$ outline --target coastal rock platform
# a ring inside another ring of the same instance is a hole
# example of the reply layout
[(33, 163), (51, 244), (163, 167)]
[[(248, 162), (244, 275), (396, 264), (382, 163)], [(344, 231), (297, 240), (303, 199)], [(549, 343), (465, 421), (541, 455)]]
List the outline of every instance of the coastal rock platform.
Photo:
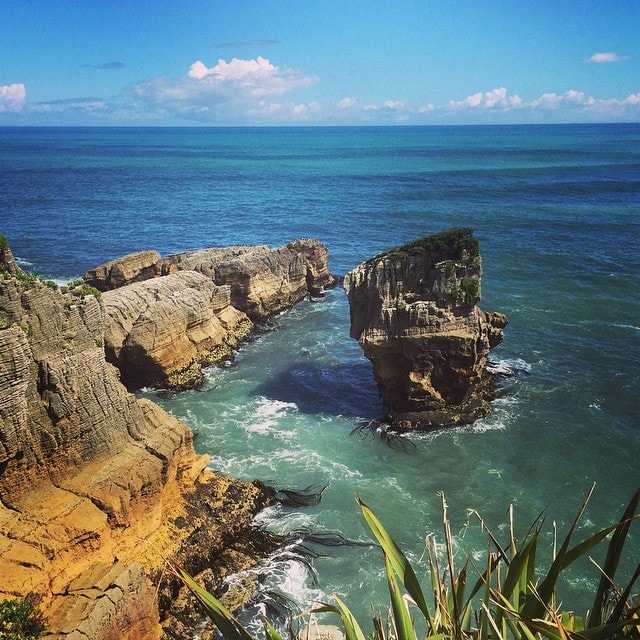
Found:
[[(216, 475), (207, 469), (208, 457), (194, 454), (193, 436), (188, 427), (148, 400), (135, 398), (120, 382), (118, 370), (105, 359), (104, 344), (107, 316), (101, 300), (83, 287), (63, 291), (17, 270), (5, 246), (0, 267), (0, 577), (0, 599), (34, 595), (48, 622), (47, 637), (57, 640), (154, 640), (164, 637), (181, 637), (180, 620), (173, 614), (174, 602), (179, 599), (181, 584), (167, 569), (167, 559), (193, 574), (204, 574), (207, 588), (219, 586), (224, 576), (258, 562), (255, 552), (244, 540), (253, 535), (252, 518), (273, 498), (263, 485)], [(200, 274), (183, 274), (188, 279)]]

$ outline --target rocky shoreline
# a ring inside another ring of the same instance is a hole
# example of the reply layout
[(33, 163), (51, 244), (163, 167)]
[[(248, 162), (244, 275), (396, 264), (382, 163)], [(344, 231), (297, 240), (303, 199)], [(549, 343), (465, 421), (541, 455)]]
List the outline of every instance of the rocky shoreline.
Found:
[[(218, 593), (225, 577), (253, 565), (278, 544), (276, 540), (251, 526), (255, 515), (278, 497), (260, 482), (247, 483), (208, 471), (208, 457), (195, 455), (191, 430), (153, 403), (129, 393), (144, 386), (181, 389), (197, 386), (202, 380), (202, 368), (228, 358), (267, 319), (337, 283), (327, 267), (328, 249), (314, 239), (297, 240), (279, 248), (240, 246), (204, 249), (162, 257), (155, 250), (130, 254), (86, 271), (84, 280), (62, 288), (20, 271), (5, 238), (0, 235), (0, 576), (0, 599), (37, 594), (50, 625), (46, 637), (56, 640), (150, 640), (181, 637), (193, 623), (194, 607), (181, 583), (167, 569), (167, 560), (197, 576), (205, 587)], [(396, 429), (431, 428), (475, 420), (488, 412), (490, 377), (486, 370), (488, 351), (502, 341), (506, 316), (479, 311), (481, 259), (470, 229), (437, 234), (374, 257), (345, 275), (344, 284), (351, 310), (351, 333), (371, 360), (389, 424)]]
[[(242, 250), (244, 268), (234, 282), (217, 284), (201, 272), (171, 267), (166, 275), (132, 267), (139, 257), (126, 257), (112, 264), (108, 275), (119, 287), (100, 294), (92, 283), (61, 288), (19, 271), (5, 238), (0, 236), (0, 537), (0, 599), (36, 594), (49, 623), (46, 637), (58, 640), (150, 639), (181, 636), (184, 622), (193, 614), (193, 607), (181, 605), (180, 584), (165, 568), (168, 559), (195, 575), (209, 588), (218, 590), (224, 577), (254, 564), (269, 550), (268, 540), (257, 553), (252, 518), (275, 498), (261, 483), (247, 483), (209, 472), (208, 457), (195, 455), (192, 431), (157, 406), (128, 392), (120, 377), (136, 386), (151, 379), (170, 386), (177, 375), (193, 369), (197, 372), (178, 384), (197, 384), (201, 364), (211, 362), (216, 345), (227, 345), (217, 353), (222, 357), (250, 330), (248, 316), (228, 303), (246, 297), (246, 308), (257, 318), (264, 318), (272, 298), (275, 313), (334, 281), (326, 269), (326, 250), (314, 241), (297, 241), (280, 250)], [(169, 259), (178, 266), (196, 258), (196, 254)], [(116, 327), (128, 329), (120, 342), (115, 342)], [(279, 290), (269, 290), (275, 279)], [(107, 353), (121, 369), (108, 362)], [(202, 359), (199, 349), (209, 352)]]
[(87, 272), (84, 277), (85, 284), (105, 293), (101, 296), (106, 315), (105, 346), (107, 360), (118, 367), (124, 383), (133, 388), (147, 386), (179, 389), (195, 386), (202, 381), (202, 367), (212, 365), (230, 357), (234, 349), (249, 336), (255, 326), (309, 296), (317, 295), (322, 289), (334, 286), (336, 281), (327, 268), (328, 250), (316, 240), (296, 240), (276, 250), (261, 246), (241, 246), (205, 249), (177, 254), (162, 258), (157, 252), (149, 251), (132, 254), (101, 265)]

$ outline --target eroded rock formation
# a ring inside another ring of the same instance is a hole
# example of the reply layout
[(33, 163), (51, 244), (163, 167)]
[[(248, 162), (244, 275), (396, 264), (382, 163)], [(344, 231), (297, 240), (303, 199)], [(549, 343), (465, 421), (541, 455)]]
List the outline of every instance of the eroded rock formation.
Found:
[(328, 270), (328, 249), (315, 239), (300, 239), (278, 248), (270, 248), (264, 245), (250, 246), (242, 245), (218, 248), (209, 248), (175, 254), (162, 258), (156, 251), (147, 251), (131, 254), (106, 263), (86, 272), (84, 276), (85, 282), (101, 291), (107, 291), (138, 282), (184, 270), (202, 273), (218, 285), (228, 285), (231, 290), (231, 304), (248, 315), (253, 322), (261, 322), (310, 295), (315, 295), (325, 287), (335, 286), (335, 279)]
[(118, 366), (126, 383), (136, 387), (147, 385), (173, 387), (193, 386), (201, 380), (201, 367), (227, 358), (238, 343), (247, 337), (254, 325), (335, 283), (327, 267), (328, 250), (316, 240), (298, 240), (276, 249), (260, 246), (239, 246), (205, 249), (176, 254), (163, 258), (156, 252), (150, 251), (131, 254), (92, 269), (85, 274), (85, 283), (102, 291), (107, 318), (105, 345), (108, 360)]
[(270, 499), (263, 487), (215, 475), (207, 470), (208, 457), (195, 455), (190, 429), (154, 404), (129, 394), (120, 382), (117, 370), (104, 359), (105, 317), (103, 304), (93, 295), (65, 294), (36, 280), (20, 276), (5, 246), (0, 271), (0, 577), (0, 598), (37, 595), (49, 621), (48, 638), (74, 640), (152, 640), (162, 637), (161, 613), (177, 595), (177, 584), (165, 570), (165, 558), (178, 558), (180, 565), (195, 573), (207, 568), (213, 587), (225, 574), (256, 560), (241, 544), (255, 513)]
[(246, 315), (230, 304), (230, 287), (215, 285), (209, 278), (195, 271), (180, 271), (167, 276), (140, 282), (105, 292), (102, 297), (107, 320), (105, 330), (105, 347), (108, 360), (120, 369), (123, 382), (134, 387), (148, 386), (177, 388), (191, 386), (201, 381), (203, 365), (216, 363), (230, 356), (233, 350), (253, 330), (253, 324)]
[(452, 229), (417, 241), (377, 256), (358, 266), (345, 276), (344, 285), (350, 304), (351, 336), (359, 341), (366, 357), (372, 362), (374, 375), (382, 398), (385, 419), (397, 428), (431, 428), (474, 421), (490, 412), (490, 377), (486, 368), (490, 349), (502, 342), (507, 319), (502, 313), (486, 313), (476, 306), (481, 294), (481, 258), (477, 242), (470, 229)]

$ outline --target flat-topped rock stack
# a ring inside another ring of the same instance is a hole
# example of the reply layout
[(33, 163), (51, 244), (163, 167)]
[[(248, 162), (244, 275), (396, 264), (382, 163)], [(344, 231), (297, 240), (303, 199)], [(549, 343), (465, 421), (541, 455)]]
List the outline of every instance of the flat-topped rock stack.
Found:
[(491, 377), (486, 368), (489, 351), (503, 341), (503, 330), (508, 321), (504, 314), (483, 312), (476, 305), (481, 295), (481, 258), (478, 244), (470, 229), (452, 229), (408, 244), (381, 254), (356, 267), (345, 276), (344, 285), (350, 304), (351, 336), (359, 341), (366, 357), (372, 362), (374, 376), (383, 399), (383, 417), (397, 429), (426, 429), (471, 422), (488, 414)]

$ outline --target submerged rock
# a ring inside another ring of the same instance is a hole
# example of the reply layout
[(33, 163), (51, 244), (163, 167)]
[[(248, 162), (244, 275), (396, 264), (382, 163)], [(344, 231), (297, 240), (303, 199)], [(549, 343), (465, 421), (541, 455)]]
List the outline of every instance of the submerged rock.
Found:
[(394, 427), (426, 429), (471, 422), (488, 414), (491, 377), (486, 368), (489, 351), (503, 341), (503, 331), (508, 322), (505, 314), (484, 312), (476, 306), (481, 294), (481, 258), (478, 245), (471, 230), (462, 228), (450, 230), (421, 239), (373, 258), (355, 268), (344, 277), (344, 288), (350, 303), (351, 336), (359, 341), (366, 357), (372, 362), (374, 375), (382, 398), (385, 417)]

